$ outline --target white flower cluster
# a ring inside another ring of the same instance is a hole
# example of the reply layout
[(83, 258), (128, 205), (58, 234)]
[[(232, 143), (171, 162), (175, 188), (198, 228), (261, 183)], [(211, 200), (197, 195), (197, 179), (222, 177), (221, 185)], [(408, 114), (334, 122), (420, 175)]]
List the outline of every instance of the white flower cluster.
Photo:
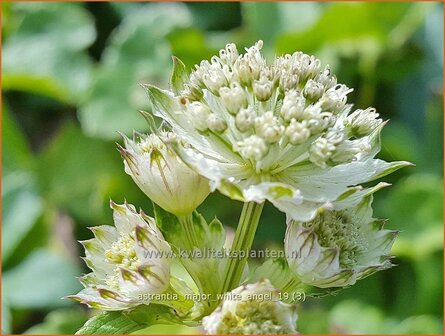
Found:
[[(366, 115), (372, 112), (356, 110), (346, 122), (335, 123), (346, 106), (347, 94), (353, 90), (342, 84), (337, 84), (336, 78), (330, 74), (329, 66), (322, 69), (318, 59), (300, 52), (276, 58), (272, 65), (268, 66), (260, 53), (261, 41), (240, 56), (234, 44), (230, 44), (210, 61), (203, 61), (190, 76), (190, 83), (186, 84), (182, 94), (188, 100), (187, 109), (200, 132), (209, 130), (220, 134), (227, 130), (227, 134), (220, 135), (245, 159), (250, 161), (256, 173), (268, 172), (276, 162), (260, 165), (256, 164), (268, 154), (269, 150), (274, 151), (302, 144), (316, 137), (320, 140), (309, 147), (309, 160), (319, 166), (324, 167), (329, 163), (334, 164), (353, 160), (355, 155), (344, 155), (338, 154), (348, 149), (343, 144), (352, 129), (357, 130), (354, 134), (361, 136), (369, 135), (382, 121)], [(322, 134), (332, 128), (345, 135), (333, 141)], [(332, 155), (342, 159), (332, 161)]]
[(322, 67), (321, 62), (313, 56), (299, 52), (278, 57), (269, 66), (260, 52), (263, 41), (259, 41), (241, 55), (234, 44), (229, 44), (209, 61), (202, 61), (181, 83), (173, 92), (161, 90), (152, 86), (147, 87), (156, 115), (160, 117), (171, 127), (173, 132), (190, 144), (190, 148), (178, 148), (177, 153), (190, 167), (210, 181), (212, 187), (235, 199), (259, 202), (269, 200), (292, 219), (306, 221), (312, 219), (320, 208), (325, 207), (342, 195), (354, 190), (349, 188), (385, 175), (408, 164), (404, 162), (389, 163), (373, 158), (379, 150), (379, 134), (384, 124), (373, 108), (351, 111), (351, 105), (347, 105), (347, 95), (353, 90), (339, 83), (328, 67)]
[[(284, 244), (286, 258), (276, 272), (262, 269), (277, 287), (290, 289), (298, 286), (326, 288), (350, 286), (360, 279), (380, 270), (391, 267), (390, 249), (398, 232), (383, 229), (383, 221), (372, 218), (372, 194), (388, 184), (382, 183), (365, 188), (360, 185), (382, 177), (410, 163), (406, 162), (387, 162), (374, 158), (380, 149), (379, 136), (384, 124), (374, 108), (352, 110), (352, 105), (347, 105), (347, 95), (353, 90), (338, 82), (328, 66), (323, 67), (318, 59), (300, 52), (278, 57), (269, 65), (260, 53), (262, 40), (240, 54), (234, 44), (229, 44), (209, 61), (202, 61), (188, 76), (183, 64), (176, 59), (172, 80), (172, 92), (146, 85), (155, 115), (163, 119), (163, 125), (171, 128), (168, 132), (158, 129), (148, 115), (153, 135), (135, 134), (132, 140), (124, 137), (125, 146), (118, 146), (123, 158), (126, 172), (155, 204), (156, 221), (128, 204), (118, 205), (112, 202), (115, 226), (93, 227), (95, 238), (82, 242), (86, 252), (85, 262), (94, 271), (80, 278), (85, 289), (70, 298), (103, 310), (127, 310), (150, 302), (140, 297), (176, 292), (173, 283), (181, 282), (170, 275), (169, 253), (184, 246), (194, 251), (223, 246), (225, 235), (222, 224), (216, 219), (209, 224), (195, 210), (213, 190), (217, 189), (229, 197), (246, 202), (234, 240), (233, 246), (241, 250), (250, 248), (262, 208), (265, 199), (287, 214), (287, 229)], [(153, 302), (182, 309), (180, 318), (198, 321), (203, 317), (203, 328), (209, 334), (296, 334), (296, 306), (281, 302), (278, 290), (262, 275), (255, 278), (259, 282), (232, 289), (240, 284), (246, 260), (224, 262), (186, 258), (180, 261), (203, 295), (225, 295), (220, 305), (209, 315), (215, 305), (209, 301), (192, 304), (162, 300)], [(227, 268), (220, 288), (219, 277), (207, 278), (220, 271), (222, 265)], [(183, 285), (181, 296), (193, 291)], [(164, 238), (156, 224), (161, 228), (169, 243)]]
[(296, 334), (296, 323), (297, 319), (296, 306), (284, 303), (280, 301), (279, 290), (273, 287), (268, 279), (263, 279), (257, 283), (245, 285), (237, 288), (229, 293), (225, 294), (226, 297), (218, 308), (210, 315), (203, 319), (203, 326), (207, 334)]

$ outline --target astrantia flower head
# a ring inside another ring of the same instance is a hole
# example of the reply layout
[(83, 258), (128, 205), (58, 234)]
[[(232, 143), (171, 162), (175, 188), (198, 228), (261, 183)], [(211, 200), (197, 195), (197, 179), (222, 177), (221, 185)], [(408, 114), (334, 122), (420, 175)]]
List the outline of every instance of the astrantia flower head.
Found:
[(355, 207), (342, 210), (323, 210), (312, 220), (308, 222), (291, 221), (288, 225), (285, 240), (285, 252), (290, 267), (305, 284), (323, 288), (336, 287), (343, 287), (353, 285), (356, 281), (380, 270), (386, 269), (392, 266), (389, 255), (391, 247), (398, 232), (383, 229), (384, 221), (372, 218), (372, 210), (371, 206), (372, 196), (366, 196), (361, 203)]
[(197, 172), (210, 180), (212, 189), (217, 189), (232, 198), (244, 201), (262, 202), (268, 200), (281, 210), (287, 213), (290, 219), (307, 221), (314, 217), (318, 209), (327, 205), (343, 195), (353, 193), (358, 188), (349, 188), (383, 176), (408, 164), (404, 162), (389, 163), (373, 158), (380, 149), (379, 134), (384, 124), (374, 109), (356, 110), (351, 113), (351, 105), (347, 105), (347, 95), (353, 90), (339, 83), (328, 67), (323, 67), (318, 59), (300, 52), (278, 57), (269, 65), (261, 54), (262, 41), (260, 41), (240, 55), (234, 44), (229, 44), (209, 61), (202, 61), (188, 76), (183, 64), (176, 59), (171, 91), (161, 90), (153, 86), (146, 86), (153, 105), (154, 113), (165, 121), (176, 135), (186, 140), (189, 146), (176, 148), (178, 155)]
[(173, 133), (168, 132), (164, 132), (158, 136), (154, 134), (147, 135), (137, 134), (132, 141), (124, 136), (125, 144), (125, 148), (120, 147), (119, 149), (124, 160), (126, 173), (130, 175), (143, 192), (153, 201), (166, 210), (177, 215), (184, 215), (189, 214), (199, 206), (209, 194), (210, 190), (209, 183), (207, 179), (199, 175), (184, 163), (169, 146), (171, 142), (177, 143), (178, 141)]
[[(68, 297), (94, 308), (105, 310), (124, 310), (141, 304), (141, 295), (163, 293), (170, 285), (170, 261), (167, 257), (170, 247), (156, 226), (153, 218), (146, 216), (143, 212), (137, 213), (134, 207), (128, 204), (120, 205), (111, 202), (114, 215), (115, 227), (109, 226), (100, 226), (91, 228), (96, 237), (82, 242), (86, 253), (85, 260), (88, 266), (93, 272), (82, 276), (80, 280), (85, 288), (76, 295)], [(145, 299), (144, 304), (150, 303)]]
[(227, 298), (221, 304), (212, 314), (203, 318), (203, 326), (207, 334), (295, 334), (297, 317), (296, 306), (281, 302), (279, 298), (279, 291), (272, 286), (268, 279), (264, 279), (257, 283), (238, 287), (231, 292), (226, 294)]

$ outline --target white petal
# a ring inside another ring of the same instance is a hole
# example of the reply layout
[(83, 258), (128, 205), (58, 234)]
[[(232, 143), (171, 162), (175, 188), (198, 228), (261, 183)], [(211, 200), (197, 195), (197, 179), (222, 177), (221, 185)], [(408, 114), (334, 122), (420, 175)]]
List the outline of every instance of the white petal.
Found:
[(88, 287), (79, 292), (78, 294), (66, 297), (75, 300), (88, 305), (90, 307), (108, 311), (114, 311), (125, 310), (137, 304), (137, 302), (124, 297), (116, 293), (105, 287), (101, 286), (102, 287)]
[(283, 181), (291, 184), (300, 190), (303, 197), (308, 200), (317, 202), (330, 201), (334, 200), (346, 191), (348, 187), (371, 181), (389, 174), (394, 171), (411, 164), (403, 161), (389, 163), (378, 159), (368, 159), (364, 161), (355, 161), (350, 163), (342, 164), (326, 169), (317, 168), (312, 165), (298, 166), (292, 167), (285, 171), (280, 177)]

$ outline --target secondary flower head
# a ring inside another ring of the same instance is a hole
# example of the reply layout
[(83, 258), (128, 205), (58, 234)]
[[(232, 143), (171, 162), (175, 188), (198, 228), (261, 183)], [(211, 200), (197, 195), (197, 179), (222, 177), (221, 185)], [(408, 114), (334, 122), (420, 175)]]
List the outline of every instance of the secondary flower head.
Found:
[(278, 57), (269, 65), (260, 52), (263, 41), (259, 41), (240, 55), (234, 44), (229, 44), (209, 61), (203, 61), (188, 75), (183, 64), (176, 58), (172, 81), (172, 91), (161, 90), (153, 86), (146, 86), (155, 114), (166, 122), (175, 134), (187, 141), (190, 147), (176, 147), (176, 153), (193, 169), (210, 180), (212, 189), (217, 189), (232, 198), (244, 201), (262, 202), (268, 200), (281, 210), (287, 213), (290, 219), (307, 221), (314, 217), (318, 209), (355, 190), (349, 188), (383, 176), (408, 164), (404, 162), (389, 163), (373, 158), (380, 149), (379, 134), (384, 124), (374, 109), (352, 111), (352, 106), (347, 104), (347, 95), (353, 90), (338, 82), (328, 66), (323, 67), (317, 58), (298, 52)]
[(128, 204), (120, 205), (110, 202), (113, 212), (115, 227), (105, 225), (91, 228), (96, 238), (80, 242), (84, 245), (86, 255), (84, 259), (87, 265), (93, 272), (79, 278), (85, 288), (77, 294), (68, 297), (94, 308), (105, 310), (124, 310), (143, 303), (148, 304), (147, 300), (141, 302), (140, 295), (163, 293), (170, 285), (170, 262), (168, 258), (170, 247), (156, 226), (153, 218), (146, 216), (143, 212), (137, 213), (134, 207)]
[(279, 298), (279, 291), (272, 286), (268, 279), (264, 279), (257, 283), (238, 287), (231, 292), (225, 294), (227, 298), (221, 304), (212, 314), (203, 318), (203, 326), (207, 334), (295, 334), (297, 317), (296, 306), (281, 302)]
[(207, 179), (199, 175), (182, 161), (169, 146), (171, 142), (177, 143), (176, 137), (172, 133), (164, 132), (158, 136), (154, 134), (146, 135), (136, 135), (132, 141), (124, 136), (125, 148), (118, 147), (124, 160), (125, 168), (126, 173), (130, 175), (135, 182), (148, 197), (164, 209), (176, 215), (185, 215), (190, 213), (198, 207), (208, 195), (210, 191), (209, 183)]
[(291, 221), (288, 225), (285, 240), (285, 252), (290, 267), (304, 283), (322, 288), (337, 287), (343, 287), (352, 285), (358, 280), (376, 272), (391, 267), (390, 254), (391, 247), (398, 232), (383, 229), (384, 221), (372, 218), (372, 210), (371, 206), (372, 196), (370, 195), (363, 198), (362, 202), (355, 207), (341, 210), (323, 210), (312, 220), (308, 222)]

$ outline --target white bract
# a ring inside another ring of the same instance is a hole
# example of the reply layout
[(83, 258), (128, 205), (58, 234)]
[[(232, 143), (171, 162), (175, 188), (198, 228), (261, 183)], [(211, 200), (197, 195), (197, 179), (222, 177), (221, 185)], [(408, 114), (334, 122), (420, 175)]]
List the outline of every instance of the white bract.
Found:
[(143, 299), (149, 295), (163, 293), (170, 285), (170, 265), (169, 254), (172, 250), (156, 226), (154, 219), (141, 212), (137, 213), (134, 206), (128, 204), (120, 205), (110, 202), (113, 212), (115, 227), (105, 225), (91, 228), (96, 238), (80, 242), (84, 245), (86, 255), (84, 259), (87, 265), (94, 272), (81, 276), (80, 280), (85, 288), (77, 294), (68, 297), (94, 308), (111, 311), (124, 310), (142, 304), (149, 304), (149, 300)]
[(273, 287), (268, 279), (263, 279), (257, 283), (245, 285), (237, 288), (230, 292), (225, 294), (226, 298), (214, 312), (203, 319), (203, 326), (207, 334), (295, 334), (297, 317), (296, 306), (281, 302), (279, 296), (279, 291)]
[[(132, 141), (124, 136), (125, 144), (125, 148), (120, 147), (119, 149), (124, 160), (126, 173), (130, 175), (142, 191), (154, 202), (164, 209), (176, 215), (187, 215), (197, 208), (204, 200), (208, 196), (210, 189), (208, 180), (198, 174), (184, 163), (169, 146), (169, 142), (177, 142), (173, 133), (164, 132), (158, 136), (154, 134), (146, 135), (137, 135)], [(197, 112), (200, 116), (206, 113), (205, 107), (195, 105)]]
[(390, 256), (391, 247), (398, 232), (383, 229), (384, 221), (372, 218), (372, 210), (371, 206), (372, 196), (368, 194), (356, 207), (344, 209), (334, 204), (331, 210), (323, 210), (312, 220), (308, 222), (291, 221), (288, 225), (285, 240), (285, 251), (289, 266), (304, 283), (322, 288), (337, 287), (343, 287), (352, 285), (358, 280), (376, 272), (391, 267)]
[[(351, 111), (353, 106), (347, 104), (347, 94), (353, 90), (338, 82), (327, 66), (323, 68), (319, 60), (301, 52), (277, 57), (269, 66), (260, 52), (263, 43), (260, 41), (240, 55), (234, 44), (229, 44), (209, 61), (202, 61), (188, 76), (180, 62), (175, 63), (173, 91), (162, 90), (152, 86), (146, 86), (156, 116), (162, 118), (175, 134), (189, 144), (187, 148), (176, 146), (176, 152), (186, 164), (210, 181), (211, 187), (236, 200), (262, 202), (268, 200), (282, 211), (287, 213), (289, 219), (305, 221), (313, 219), (318, 209), (323, 208), (345, 195), (351, 195), (358, 189), (354, 187), (386, 175), (408, 164), (407, 162), (387, 162), (374, 158), (380, 149), (379, 136), (384, 124), (373, 109)], [(145, 182), (143, 190), (150, 189)]]

